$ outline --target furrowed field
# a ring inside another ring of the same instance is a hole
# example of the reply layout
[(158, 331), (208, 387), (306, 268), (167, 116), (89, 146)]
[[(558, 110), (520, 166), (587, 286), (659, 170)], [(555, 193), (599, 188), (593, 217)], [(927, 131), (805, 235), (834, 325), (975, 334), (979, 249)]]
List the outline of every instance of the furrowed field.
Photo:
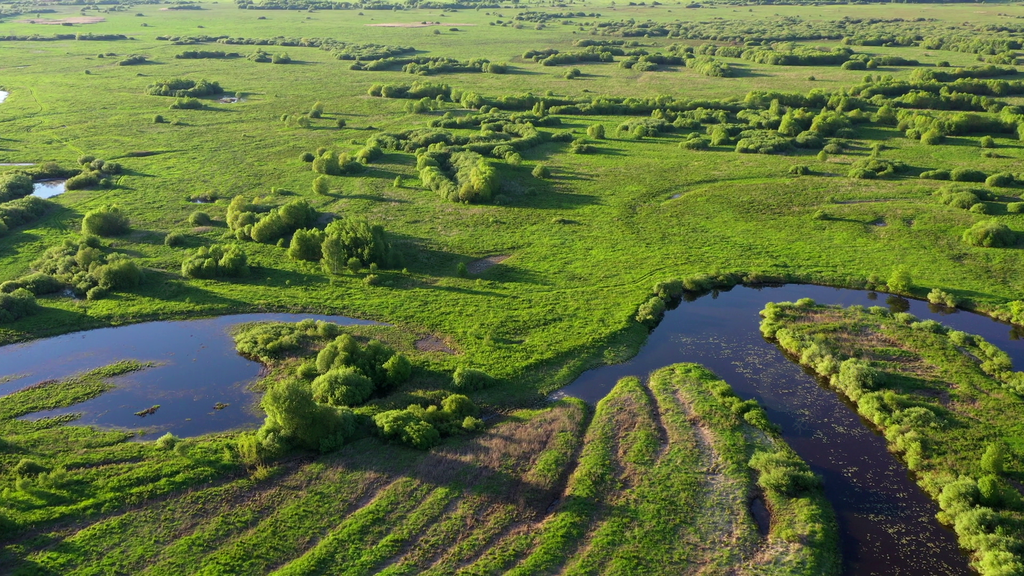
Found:
[[(389, 325), (348, 329), (322, 323), (247, 325), (234, 333), (239, 353), (268, 365), (258, 389), (268, 418), (261, 429), (142, 442), (131, 432), (74, 426), (74, 417), (18, 420), (40, 410), (71, 407), (114, 387), (113, 376), (148, 369), (129, 355), (105, 368), (18, 391), (0, 388), (1, 571), (27, 574), (588, 573), (840, 574), (835, 519), (817, 480), (756, 405), (740, 402), (705, 369), (685, 364), (623, 382), (598, 406), (545, 399), (588, 368), (623, 361), (635, 354), (665, 310), (681, 297), (732, 285), (795, 282), (871, 289), (924, 298), (1024, 325), (1024, 168), (1024, 78), (1017, 66), (1024, 40), (1024, 7), (1017, 4), (779, 5), (622, 3), (409, 5), (201, 3), (0, 5), (0, 176), (0, 342), (6, 344), (97, 327), (248, 312), (342, 314)], [(982, 574), (1024, 574), (1017, 524), (994, 556), (976, 542), (960, 542)], [(48, 200), (31, 196), (33, 182), (67, 178), (67, 191)], [(761, 531), (747, 505), (763, 499), (772, 519)], [(953, 476), (925, 486), (937, 500)], [(1007, 468), (1016, 470), (1017, 445), (1010, 441)]]

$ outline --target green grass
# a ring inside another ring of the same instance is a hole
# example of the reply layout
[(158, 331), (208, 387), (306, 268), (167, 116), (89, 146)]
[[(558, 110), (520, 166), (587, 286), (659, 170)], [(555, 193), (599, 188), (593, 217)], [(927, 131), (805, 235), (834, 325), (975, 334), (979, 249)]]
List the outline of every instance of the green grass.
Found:
[[(629, 430), (604, 408), (590, 427), (587, 409), (573, 403), (525, 411), (588, 368), (633, 356), (648, 334), (633, 318), (657, 281), (722, 271), (852, 287), (906, 265), (921, 295), (938, 286), (983, 311), (1020, 298), (1024, 266), (1019, 249), (974, 249), (959, 239), (982, 216), (942, 205), (931, 194), (944, 183), (915, 178), (924, 169), (968, 167), (991, 173), (1019, 170), (1023, 146), (1008, 134), (996, 135), (996, 157), (982, 157), (976, 134), (927, 147), (886, 126), (860, 124), (848, 150), (819, 163), (814, 150), (774, 156), (736, 154), (732, 145), (682, 151), (683, 132), (635, 140), (616, 135), (619, 116), (563, 116), (561, 128), (581, 136), (592, 123), (604, 123), (610, 138), (594, 142), (596, 154), (569, 155), (566, 144), (550, 142), (524, 152), (522, 166), (499, 163), (501, 205), (453, 205), (420, 186), (412, 154), (388, 153), (360, 176), (330, 177), (331, 196), (314, 195), (310, 167), (298, 157), (322, 147), (354, 153), (374, 133), (421, 128), (442, 112), (467, 113), (451, 102), (432, 115), (407, 114), (404, 101), (367, 97), (369, 85), (425, 79), (489, 96), (515, 93), (741, 99), (751, 90), (838, 91), (861, 82), (866, 72), (829, 67), (766, 66), (724, 58), (740, 75), (713, 79), (687, 68), (641, 73), (610, 63), (581, 63), (582, 78), (565, 80), (566, 66), (546, 67), (520, 58), (525, 49), (571, 49), (573, 40), (591, 37), (589, 25), (490, 26), (515, 15), (515, 9), (374, 11), (248, 11), (227, 3), (205, 3), (202, 11), (162, 11), (157, 4), (101, 13), (104, 22), (66, 27), (4, 21), (5, 34), (124, 33), (136, 39), (123, 41), (3, 42), (2, 88), (12, 93), (0, 106), (0, 162), (57, 162), (68, 168), (84, 153), (124, 164), (115, 188), (71, 191), (55, 199), (61, 208), (0, 238), (0, 282), (21, 277), (44, 250), (76, 236), (84, 213), (105, 204), (119, 204), (132, 219), (132, 233), (108, 240), (105, 250), (131, 256), (147, 270), (142, 287), (94, 301), (46, 295), (39, 314), (0, 326), (3, 344), (76, 330), (150, 320), (269, 310), (335, 313), (387, 322), (393, 326), (353, 329), (409, 353), (421, 378), (409, 390), (437, 390), (457, 366), (479, 367), (501, 383), (472, 399), (508, 417), (477, 439), (458, 438), (426, 455), (365, 439), (312, 463), (297, 455), (248, 477), (231, 450), (232, 434), (188, 440), (172, 452), (128, 440), (124, 433), (67, 426), (65, 421), (18, 422), (13, 416), (85, 400), (110, 386), (99, 373), (0, 398), (4, 471), (26, 457), (67, 471), (71, 479), (57, 496), (22, 494), (9, 472), (0, 476), (11, 497), (4, 510), (23, 538), (5, 552), (4, 563), (57, 573), (90, 573), (105, 564), (117, 570), (175, 574), (199, 565), (210, 573), (296, 571), (338, 558), (355, 568), (396, 574), (611, 569), (624, 572), (697, 562), (723, 566), (742, 564), (744, 550), (706, 550), (697, 545), (723, 526), (711, 510), (689, 525), (670, 515), (673, 506), (716, 508), (753, 543), (752, 527), (738, 520), (739, 495), (754, 486), (745, 464), (751, 446), (782, 448), (702, 404), (697, 372), (664, 372), (647, 384), (627, 381), (606, 404), (628, 404)], [(283, 248), (244, 242), (254, 274), (239, 281), (181, 279), (181, 261), (198, 247), (224, 242), (226, 205), (238, 193), (277, 205), (301, 197), (325, 214), (361, 217), (384, 226), (405, 263), (379, 274), (389, 285), (369, 286), (361, 274), (328, 275), (316, 264), (289, 260)], [(177, 46), (156, 36), (316, 37), (414, 46), (422, 55), (509, 62), (511, 74), (454, 74), (422, 78), (397, 71), (362, 72), (316, 48), (286, 47), (293, 65), (260, 64), (246, 60), (179, 60), (173, 56), (187, 49), (255, 50), (249, 46)], [(935, 18), (929, 27), (1016, 23), (1024, 9), (1016, 4), (776, 6), (621, 6), (600, 2), (601, 19), (755, 21), (782, 15), (829, 21), (844, 18)], [(772, 504), (778, 520), (770, 537), (779, 570), (832, 570), (829, 535), (819, 548), (798, 546), (783, 535), (829, 533), (826, 507), (819, 501)], [(209, 101), (206, 110), (168, 110), (172, 98), (144, 95), (148, 84), (176, 77), (215, 80), (246, 97), (237, 105)], [(911, 169), (891, 179), (851, 180), (845, 174), (880, 141), (883, 158), (905, 162)], [(918, 48), (854, 47), (857, 52), (972, 65), (976, 55)], [(708, 449), (731, 470), (711, 498), (700, 498)], [(1003, 206), (1020, 195), (1018, 187), (1001, 189), (994, 216), (1017, 232), (1024, 232), (1024, 214), (1007, 214)], [(326, 113), (308, 129), (288, 128), (279, 117), (307, 111), (320, 100)], [(416, 353), (413, 343), (427, 334), (442, 337), (458, 354)], [(459, 278), (457, 266), (498, 254), (510, 258), (486, 271)], [(698, 411), (717, 443), (702, 445), (682, 413)], [(367, 24), (424, 21), (454, 22), (460, 28), (381, 28)], [(677, 39), (632, 37), (650, 51), (664, 50)], [(521, 450), (503, 444), (497, 429), (531, 438)], [(211, 213), (213, 226), (193, 228), (187, 220), (197, 208)], [(201, 508), (222, 492), (238, 500), (238, 507)], [(187, 197), (212, 190), (223, 199), (198, 207)], [(146, 55), (150, 65), (114, 66), (128, 53)], [(399, 488), (424, 499), (389, 507)], [(80, 6), (54, 6), (53, 18), (79, 15)], [(174, 231), (186, 235), (182, 247), (164, 246), (164, 237)], [(907, 79), (914, 67), (868, 71)], [(158, 513), (178, 505), (186, 512), (174, 523)], [(661, 453), (661, 435), (677, 435), (681, 443)], [(530, 175), (540, 162), (552, 169), (550, 180)], [(637, 517), (651, 519), (658, 529), (637, 530)], [(793, 165), (810, 166), (809, 176), (789, 176)], [(648, 554), (671, 540), (681, 548)], [(834, 47), (836, 41), (808, 41), (804, 46)], [(527, 433), (540, 420), (543, 438)], [(88, 522), (64, 531), (60, 522)]]
[[(127, 509), (112, 505), (66, 524), (23, 533), (6, 552), (2, 562), (17, 574), (89, 574), (103, 572), (148, 574), (256, 574), (343, 573), (347, 574), (508, 573), (634, 574), (708, 566), (723, 570), (745, 567), (773, 574), (833, 574), (838, 556), (831, 511), (821, 497), (770, 499), (773, 532), (761, 538), (746, 505), (756, 490), (756, 473), (746, 465), (754, 450), (790, 451), (785, 445), (746, 424), (708, 391), (722, 382), (697, 365), (678, 365), (658, 371), (647, 385), (635, 379), (622, 380), (593, 414), (579, 401), (561, 401), (547, 408), (512, 413), (481, 434), (458, 438), (431, 452), (416, 451), (366, 438), (315, 461), (303, 457), (283, 460), (272, 470), (245, 474), (238, 464), (229, 463), (206, 483), (196, 482), (139, 501)], [(79, 473), (73, 462), (65, 463), (69, 474)], [(727, 547), (711, 545), (723, 539), (734, 543)], [(144, 450), (154, 444), (126, 443)]]

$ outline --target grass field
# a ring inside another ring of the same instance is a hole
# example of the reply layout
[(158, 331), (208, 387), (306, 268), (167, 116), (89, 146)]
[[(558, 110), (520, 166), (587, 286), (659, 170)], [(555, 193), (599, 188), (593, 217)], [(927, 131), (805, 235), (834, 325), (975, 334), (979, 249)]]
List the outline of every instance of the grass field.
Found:
[[(387, 322), (393, 327), (352, 332), (381, 339), (412, 359), (414, 377), (397, 395), (370, 402), (395, 408), (410, 395), (426, 406), (449, 394), (450, 374), (459, 367), (483, 370), (498, 384), (467, 394), (498, 421), (478, 436), (454, 437), (426, 454), (365, 437), (328, 456), (296, 454), (247, 472), (237, 467), (233, 433), (185, 440), (172, 449), (127, 441), (127, 435), (48, 422), (39, 430), (9, 421), (2, 478), (10, 499), (35, 511), (7, 514), (20, 540), (6, 551), (5, 565), (58, 573), (176, 573), (191, 565), (211, 573), (319, 573), (340, 565), (360, 573), (647, 572), (666, 565), (809, 574), (837, 571), (831, 514), (820, 498), (800, 505), (769, 501), (775, 519), (765, 545), (744, 506), (758, 490), (749, 459), (752, 447), (786, 452), (775, 440), (725, 418), (708, 441), (685, 419), (702, 401), (685, 393), (707, 379), (692, 367), (661, 372), (648, 383), (625, 382), (595, 411), (571, 402), (545, 408), (544, 398), (592, 366), (625, 360), (638, 350), (658, 314), (639, 322), (655, 284), (679, 278), (688, 291), (736, 281), (791, 281), (883, 289), (920, 297), (939, 287), (962, 306), (1022, 322), (1024, 214), (1020, 209), (1024, 76), (1014, 67), (1020, 49), (979, 49), (1024, 38), (1024, 6), (1009, 3), (770, 6), (596, 3), (468, 9), (244, 10), (223, 1), (189, 10), (170, 5), (2, 5), (0, 44), (0, 163), (48, 163), (75, 172), (83, 155), (121, 164), (105, 183), (66, 191), (39, 217), (16, 222), (1, 202), (0, 284), (46, 269), (60, 279), (48, 291), (28, 282), (40, 309), (0, 325), (2, 343), (109, 325), (260, 310), (332, 313)], [(268, 242), (251, 242), (229, 213), (232, 197), (257, 198), (255, 213), (302, 199), (316, 210), (308, 227), (322, 229), (333, 219), (359, 218), (383, 227), (394, 254), (388, 263), (357, 262), (352, 271), (288, 256), (293, 229)], [(448, 202), (423, 179), (422, 160), (501, 140), (522, 144), (514, 157), (484, 152), (494, 199), (477, 203)], [(583, 40), (652, 53), (681, 54), (713, 44), (736, 51), (713, 57), (733, 70), (730, 77), (706, 76), (688, 65), (660, 65), (647, 72), (621, 66), (628, 56), (548, 66), (523, 57), (528, 50), (578, 51)], [(302, 39), (412, 47), (397, 58), (485, 59), (507, 65), (506, 73), (450, 72), (421, 76), (401, 71), (401, 62), (380, 71), (358, 70), (326, 49), (296, 45)], [(471, 144), (383, 150), (357, 174), (320, 176), (302, 156), (322, 149), (356, 155), (369, 142), (446, 121), (475, 120), (477, 124), (428, 131)], [(894, 56), (919, 62), (866, 69), (758, 63), (738, 51), (756, 48), (784, 52), (847, 47), (866, 62)], [(20, 497), (14, 467), (27, 453), (49, 468), (94, 469), (74, 495)], [(185, 278), (181, 263), (213, 243), (243, 249), (251, 272), (245, 277)], [(446, 94), (472, 93), (500, 104), (492, 117), (458, 97), (425, 102), (370, 96), (373, 84), (408, 86), (416, 81), (449, 85)], [(225, 93), (199, 97), (200, 109), (171, 108), (176, 98), (146, 94), (151, 85), (176, 78), (217, 81)], [(131, 222), (128, 232), (83, 241), (79, 232), (88, 212), (116, 204)], [(993, 78), (921, 80), (922, 75), (993, 63), (1010, 67)], [(963, 233), (976, 224), (1002, 225), (998, 248), (970, 244)], [(694, 26), (691, 38), (641, 33), (646, 21)], [(980, 170), (982, 181), (953, 182), (919, 177), (934, 170)], [(772, 45), (769, 36), (807, 29), (830, 30), (828, 37)], [(786, 116), (818, 142), (802, 148), (778, 133)], [(537, 141), (525, 144), (499, 126), (522, 129), (535, 100)], [(138, 266), (144, 276), (123, 284), (102, 275), (120, 262)], [(777, 153), (738, 153), (743, 140), (782, 139)], [(124, 39), (39, 40), (54, 34), (124, 35)], [(233, 58), (181, 59), (187, 50), (237, 52)], [(619, 107), (549, 111), (570, 99), (582, 108), (613, 98)], [(203, 36), (268, 40), (258, 45), (181, 39)], [(415, 342), (428, 336), (455, 353), (417, 351)], [(256, 49), (292, 59), (287, 65), (252, 61)], [(862, 45), (842, 38), (891, 33), (893, 41)], [(81, 16), (102, 20), (69, 25), (29, 23)], [(873, 164), (893, 167), (867, 179), (850, 174)], [(725, 533), (737, 544), (725, 549), (701, 547)], [(690, 524), (672, 510), (708, 507)], [(710, 461), (729, 463), (708, 488)], [(500, 97), (528, 94), (531, 104), (519, 107)], [(70, 253), (39, 259), (64, 241)], [(796, 545), (797, 534), (812, 535), (820, 545)], [(67, 450), (39, 446), (68, 437)], [(811, 123), (817, 118), (838, 118), (836, 128)], [(637, 530), (636, 516), (661, 530)], [(594, 125), (603, 126), (605, 137), (587, 136)], [(573, 154), (581, 137), (593, 148)], [(0, 200), (11, 177), (0, 174)], [(94, 395), (105, 385), (89, 376)], [(921, 141), (934, 128), (935, 144)]]
[[(120, 511), (101, 512), (16, 541), (7, 551), (6, 565), (17, 574), (136, 573), (140, 574), (317, 573), (374, 574), (594, 573), (631, 574), (665, 570), (681, 573), (696, 569), (752, 574), (833, 574), (839, 568), (834, 523), (828, 504), (815, 489), (795, 496), (761, 490), (747, 462), (756, 451), (783, 457), (792, 453), (784, 444), (745, 422), (712, 393), (731, 395), (713, 375), (696, 365), (677, 365), (657, 372), (648, 384), (627, 378), (594, 410), (577, 401), (562, 401), (546, 409), (518, 411), (500, 419), (483, 435), (455, 441), (431, 453), (385, 445), (374, 439), (359, 440), (325, 459), (291, 458), (253, 477), (231, 472), (186, 491), (156, 492), (153, 498)], [(771, 531), (763, 538), (747, 508), (753, 497), (765, 498), (772, 512)], [(157, 461), (196, 457), (197, 446), (188, 441), (170, 451), (151, 454)], [(107, 448), (106, 459), (118, 458)]]

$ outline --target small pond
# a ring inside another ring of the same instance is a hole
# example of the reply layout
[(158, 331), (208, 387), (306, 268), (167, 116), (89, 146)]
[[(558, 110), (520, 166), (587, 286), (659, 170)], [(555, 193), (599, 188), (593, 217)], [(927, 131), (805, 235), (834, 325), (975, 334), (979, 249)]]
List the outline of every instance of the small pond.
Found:
[(9, 95), (9, 92), (7, 91), (0, 90), (0, 103), (2, 103), (6, 100)]
[[(152, 322), (73, 333), (0, 348), (0, 380), (9, 379), (0, 386), (0, 397), (44, 380), (59, 379), (125, 359), (154, 362), (156, 366), (113, 379), (117, 387), (95, 398), (71, 407), (28, 415), (32, 419), (70, 413), (82, 413), (77, 423), (159, 433), (170, 432), (182, 437), (256, 426), (262, 422), (262, 416), (254, 406), (259, 396), (248, 388), (260, 375), (263, 365), (237, 355), (229, 329), (233, 325), (256, 321), (296, 322), (308, 318), (348, 325), (373, 323), (344, 317), (294, 314), (244, 314), (197, 320)], [(134, 414), (160, 404), (154, 413), (142, 417)]]
[(869, 429), (853, 410), (759, 334), (759, 313), (769, 301), (795, 301), (806, 296), (825, 304), (887, 305), (896, 311), (908, 311), (923, 319), (934, 319), (962, 331), (979, 334), (1011, 355), (1016, 367), (1024, 366), (1024, 344), (1013, 327), (976, 314), (930, 307), (928, 303), (868, 292), (806, 285), (791, 285), (760, 288), (740, 287), (707, 295), (668, 311), (637, 356), (625, 363), (590, 370), (557, 393), (595, 402), (607, 394), (620, 378), (631, 375), (642, 377), (663, 366), (681, 362), (702, 363), (731, 384), (740, 397), (755, 398), (764, 405), (772, 420), (783, 427), (785, 440), (825, 479), (826, 495), (837, 512), (842, 542), (847, 575), (924, 575), (971, 574), (964, 556), (959, 551), (954, 534), (933, 519), (938, 507), (913, 483), (904, 465), (888, 452), (883, 437)]
[(33, 191), (32, 195), (41, 198), (51, 198), (64, 193), (66, 180), (62, 179), (53, 179), (38, 181), (33, 183)]

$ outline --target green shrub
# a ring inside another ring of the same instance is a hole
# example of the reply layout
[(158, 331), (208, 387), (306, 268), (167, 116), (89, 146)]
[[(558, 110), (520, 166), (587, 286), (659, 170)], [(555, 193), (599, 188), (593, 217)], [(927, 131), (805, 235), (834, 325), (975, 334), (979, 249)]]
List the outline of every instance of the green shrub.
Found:
[(966, 210), (969, 209), (981, 201), (975, 193), (968, 191), (960, 191), (941, 189), (937, 193), (939, 196), (939, 200), (942, 204)]
[(985, 173), (977, 170), (966, 168), (958, 168), (950, 171), (950, 179), (959, 182), (983, 182), (987, 179)]
[(326, 227), (324, 240), (321, 246), (322, 256), (321, 262), (325, 270), (334, 274), (338, 274), (348, 267), (350, 261), (355, 260), (360, 267), (375, 263), (381, 267), (387, 267), (392, 249), (385, 236), (384, 229), (378, 225), (370, 225), (367, 221), (351, 218), (343, 218), (333, 222)]
[(1005, 444), (1001, 442), (995, 442), (989, 444), (986, 448), (981, 460), (981, 466), (982, 470), (990, 474), (999, 475), (1003, 474), (1004, 470), (1005, 453), (1007, 448)]
[(156, 447), (162, 450), (168, 451), (174, 448), (177, 443), (181, 440), (169, 432), (159, 438), (155, 443)]
[(970, 207), (969, 212), (977, 214), (989, 214), (990, 210), (987, 204), (979, 202)]
[(538, 164), (532, 171), (532, 175), (537, 178), (546, 179), (550, 177), (550, 170), (546, 165), (542, 164)]
[(313, 398), (316, 402), (336, 406), (353, 406), (363, 403), (373, 393), (374, 385), (372, 381), (356, 368), (348, 366), (330, 370), (314, 379), (312, 383)]
[(943, 305), (952, 308), (956, 307), (958, 303), (958, 299), (954, 295), (934, 287), (927, 297), (930, 303), (936, 305)]
[(374, 416), (374, 422), (385, 438), (393, 439), (410, 446), (424, 450), (431, 448), (440, 441), (440, 434), (436, 428), (409, 410), (393, 410), (380, 413)]
[(177, 247), (183, 245), (186, 237), (182, 234), (177, 232), (171, 232), (166, 235), (164, 239), (165, 246), (172, 247)]
[(1024, 202), (1013, 202), (1007, 204), (1007, 212), (1013, 214), (1024, 213)]
[(320, 261), (322, 257), (322, 252), (321, 247), (323, 243), (325, 235), (322, 231), (315, 229), (300, 229), (295, 231), (290, 242), (288, 254), (290, 258), (297, 260), (302, 260), (314, 262)]
[(456, 369), (453, 375), (453, 389), (462, 392), (470, 392), (483, 389), (492, 386), (495, 382), (494, 378), (482, 371), (461, 366)]
[(984, 135), (986, 136), (981, 137), (979, 141), (981, 148), (995, 148), (995, 142), (993, 138), (988, 135)]
[(260, 403), (267, 415), (263, 428), (264, 433), (278, 433), (299, 448), (324, 452), (336, 449), (352, 436), (355, 430), (355, 415), (349, 410), (336, 408), (319, 404), (314, 401), (310, 387), (304, 383), (294, 380), (285, 380), (270, 387)]
[(113, 205), (109, 206), (104, 206), (88, 212), (84, 216), (81, 227), (82, 233), (100, 236), (112, 236), (124, 234), (129, 231), (129, 220), (127, 215), (123, 214), (118, 206)]
[(191, 226), (196, 227), (208, 226), (212, 224), (212, 220), (208, 213), (201, 211), (194, 211), (189, 217), (188, 221)]
[(799, 176), (804, 175), (810, 175), (810, 168), (805, 165), (794, 165), (789, 168), (788, 173), (791, 175), (795, 175)]
[(970, 245), (978, 247), (1004, 247), (1011, 246), (1016, 244), (1016, 234), (1004, 224), (995, 219), (991, 219), (975, 223), (972, 227), (965, 231), (963, 235), (963, 240)]
[(605, 128), (603, 124), (595, 124), (588, 127), (587, 132), (588, 137), (596, 139), (605, 139)]
[(939, 130), (933, 128), (923, 133), (920, 137), (921, 143), (925, 145), (937, 145), (942, 143), (945, 137)]
[(988, 177), (985, 181), (986, 186), (993, 187), (1009, 187), (1013, 185), (1015, 181), (1014, 175), (1010, 173), (1005, 172), (994, 174)]
[(18, 288), (9, 293), (0, 293), (0, 323), (9, 322), (34, 314), (38, 311), (38, 306), (34, 295), (29, 291), (23, 288)]
[(220, 277), (243, 277), (249, 275), (249, 269), (246, 255), (238, 246), (232, 245), (226, 248), (219, 245), (213, 245), (209, 247), (202, 246), (193, 254), (188, 257), (182, 262), (181, 269), (182, 276), (189, 278), (210, 279)]
[(942, 180), (950, 180), (950, 171), (942, 169), (936, 169), (938, 170), (925, 171), (921, 173), (919, 177), (923, 179)]
[(701, 136), (694, 134), (694, 136), (683, 141), (679, 145), (680, 148), (690, 150), (705, 150), (709, 148), (709, 141)]
[(97, 266), (92, 269), (92, 274), (96, 277), (98, 286), (106, 290), (116, 291), (134, 288), (141, 283), (143, 275), (142, 271), (135, 262), (125, 257), (114, 259), (110, 257), (105, 265)]

